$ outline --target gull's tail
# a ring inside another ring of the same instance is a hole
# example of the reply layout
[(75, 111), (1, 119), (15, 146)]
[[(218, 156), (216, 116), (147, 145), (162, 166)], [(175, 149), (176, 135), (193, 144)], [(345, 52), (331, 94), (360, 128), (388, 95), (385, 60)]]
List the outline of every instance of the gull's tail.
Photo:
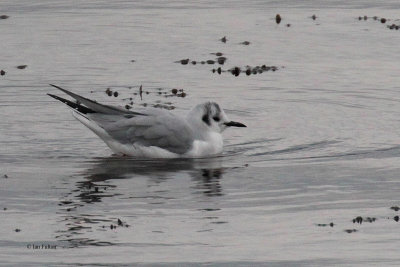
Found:
[(125, 115), (129, 114), (130, 116), (141, 115), (140, 113), (130, 111), (111, 106), (100, 104), (94, 101), (78, 95), (57, 86), (51, 85), (67, 94), (76, 100), (76, 102), (71, 101), (58, 96), (52, 94), (48, 94), (49, 96), (58, 100), (62, 102), (67, 105), (73, 109), (72, 113), (74, 117), (91, 130), (103, 140), (115, 153), (119, 154), (118, 145), (98, 122), (99, 119), (106, 117), (116, 117), (107, 115)]

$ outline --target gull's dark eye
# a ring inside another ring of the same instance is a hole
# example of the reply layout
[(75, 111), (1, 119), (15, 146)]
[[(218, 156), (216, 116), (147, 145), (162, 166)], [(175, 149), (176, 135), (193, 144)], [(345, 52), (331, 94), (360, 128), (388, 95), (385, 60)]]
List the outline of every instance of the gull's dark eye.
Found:
[(217, 122), (221, 121), (220, 120), (220, 118), (216, 116), (212, 118), (214, 119), (213, 120)]
[(209, 118), (207, 114), (205, 114), (205, 116), (204, 114), (202, 118), (203, 122), (204, 122), (208, 125), (210, 125), (210, 123)]

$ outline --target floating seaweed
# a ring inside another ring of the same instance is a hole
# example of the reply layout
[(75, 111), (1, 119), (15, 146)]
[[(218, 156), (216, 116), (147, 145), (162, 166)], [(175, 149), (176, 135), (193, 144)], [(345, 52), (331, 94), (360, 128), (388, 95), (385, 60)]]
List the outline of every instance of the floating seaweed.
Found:
[(212, 71), (213, 73), (218, 72), (216, 73), (221, 74), (223, 72), (229, 72), (236, 77), (240, 75), (241, 72), (245, 73), (248, 77), (249, 76), (252, 74), (254, 75), (263, 73), (264, 72), (272, 71), (274, 72), (278, 70), (279, 68), (276, 66), (266, 66), (265, 64), (261, 66), (250, 67), (252, 66), (246, 66), (243, 68), (236, 66), (232, 68), (227, 70), (223, 70), (219, 67), (218, 69), (212, 69)]
[(179, 63), (183, 65), (187, 65), (189, 63), (190, 59), (188, 58), (186, 59), (182, 59), (175, 62), (175, 63)]
[(315, 224), (319, 227), (327, 227), (328, 226), (333, 227), (335, 224), (332, 222), (328, 224)]
[(275, 18), (276, 23), (279, 24), (280, 24), (280, 23), (282, 19), (280, 15), (281, 14), (277, 14)]
[[(372, 16), (373, 20), (376, 21), (381, 22), (383, 24), (388, 23), (386, 22), (391, 21), (391, 19), (381, 18), (380, 18), (377, 16)], [(398, 30), (400, 29), (400, 25), (398, 25), (394, 23), (390, 24), (392, 25), (386, 25), (387, 28), (391, 30)], [(363, 16), (359, 16), (358, 19), (359, 21), (363, 20), (366, 21), (369, 17), (365, 15)]]

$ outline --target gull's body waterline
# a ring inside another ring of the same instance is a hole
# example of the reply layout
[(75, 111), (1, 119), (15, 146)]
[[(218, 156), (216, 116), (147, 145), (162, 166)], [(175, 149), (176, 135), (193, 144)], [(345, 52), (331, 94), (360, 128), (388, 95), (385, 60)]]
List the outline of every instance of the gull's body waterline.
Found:
[(170, 158), (185, 157), (189, 158), (210, 156), (221, 153), (223, 149), (223, 138), (221, 134), (229, 126), (241, 127), (247, 127), (239, 122), (229, 121), (224, 111), (215, 102), (208, 102), (195, 106), (184, 118), (169, 111), (153, 108), (141, 108), (134, 112), (113, 106), (104, 105), (78, 95), (57, 86), (52, 85), (75, 99), (77, 103), (65, 99), (51, 94), (49, 95), (73, 108), (73, 116), (90, 129), (106, 143), (115, 154), (146, 158)]

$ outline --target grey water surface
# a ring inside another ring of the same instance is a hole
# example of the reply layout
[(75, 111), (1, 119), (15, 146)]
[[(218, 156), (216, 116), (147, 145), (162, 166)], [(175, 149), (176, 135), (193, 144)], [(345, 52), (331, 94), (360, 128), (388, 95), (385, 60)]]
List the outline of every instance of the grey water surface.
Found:
[[(400, 239), (397, 207), (400, 203), (400, 52), (400, 30), (390, 30), (387, 25), (400, 24), (400, 2), (363, 0), (341, 1), (179, 1), (107, 1), (3, 0), (0, 4), (0, 13), (10, 18), (0, 19), (0, 68), (6, 72), (0, 79), (0, 264), (5, 266), (148, 265), (192, 266), (201, 265), (224, 266), (384, 266), (400, 264)], [(69, 108), (45, 94), (61, 94), (48, 84), (55, 84), (103, 103), (123, 106), (158, 105), (173, 108), (172, 112), (185, 113), (195, 104), (210, 100), (219, 102), (230, 118), (245, 123), (248, 128), (228, 129), (225, 133), (225, 146), (223, 155), (205, 159), (148, 160), (115, 157), (102, 141), (72, 117)], [(264, 65), (278, 68), (258, 74), (233, 76), (230, 72), (213, 73), (212, 69), (228, 70), (233, 67), (260, 66)], [(215, 52), (222, 52), (227, 59), (224, 65), (201, 63), (216, 58)], [(178, 97), (170, 92), (174, 89), (183, 89), (186, 97)], [(283, 17), (279, 26), (274, 22), (277, 12)], [(187, 57), (191, 60), (186, 66), (176, 62)], [(105, 92), (107, 88), (120, 95), (109, 97)], [(354, 219), (359, 216), (363, 219), (362, 225)], [(143, 96), (139, 94), (139, 85), (143, 85)], [(224, 35), (228, 39), (226, 43), (219, 41)], [(366, 15), (367, 20), (357, 18)]]

